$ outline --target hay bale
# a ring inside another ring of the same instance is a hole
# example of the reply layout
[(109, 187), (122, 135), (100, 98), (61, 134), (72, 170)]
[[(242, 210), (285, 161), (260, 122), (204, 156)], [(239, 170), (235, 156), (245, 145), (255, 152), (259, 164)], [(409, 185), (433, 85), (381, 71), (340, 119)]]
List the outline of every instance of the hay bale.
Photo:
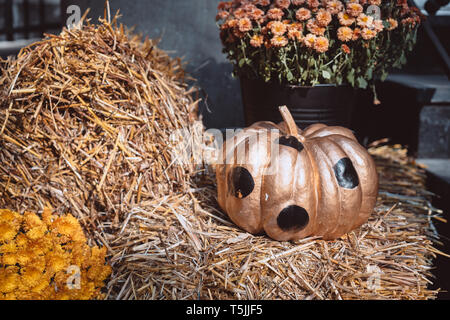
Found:
[(107, 228), (116, 227), (126, 214), (139, 204), (184, 190), (188, 187), (190, 176), (195, 168), (191, 166), (173, 166), (168, 142), (171, 134), (179, 128), (186, 128), (194, 122), (197, 105), (185, 83), (185, 75), (179, 59), (173, 59), (156, 47), (155, 41), (128, 34), (115, 18), (112, 22), (101, 20), (98, 26), (88, 22), (78, 29), (65, 30), (59, 35), (49, 35), (43, 40), (23, 49), (15, 61), (4, 61), (0, 73), (0, 86), (3, 90), (0, 95), (0, 207), (13, 209), (19, 212), (27, 210), (42, 211), (45, 206), (50, 206), (60, 213), (75, 212), (90, 232), (95, 233), (98, 221), (107, 221)]
[(280, 242), (272, 240), (265, 236), (254, 236), (238, 229), (219, 209), (215, 199), (217, 193), (214, 176), (206, 176), (190, 194), (169, 197), (162, 202), (153, 202), (147, 210), (134, 214), (130, 214), (119, 238), (112, 235), (105, 235), (112, 254), (111, 262), (116, 270), (116, 275), (109, 283), (108, 299), (336, 299), (434, 299), (439, 292), (427, 289), (432, 280), (430, 271), (436, 254), (441, 254), (432, 244), (439, 237), (433, 230), (433, 219), (440, 219), (442, 212), (430, 204), (430, 194), (425, 187), (425, 172), (407, 160), (406, 150), (400, 147), (383, 147), (371, 148), (371, 153), (375, 158), (380, 176), (380, 192), (376, 208), (369, 221), (360, 228), (335, 241), (324, 241), (315, 237), (293, 242)]

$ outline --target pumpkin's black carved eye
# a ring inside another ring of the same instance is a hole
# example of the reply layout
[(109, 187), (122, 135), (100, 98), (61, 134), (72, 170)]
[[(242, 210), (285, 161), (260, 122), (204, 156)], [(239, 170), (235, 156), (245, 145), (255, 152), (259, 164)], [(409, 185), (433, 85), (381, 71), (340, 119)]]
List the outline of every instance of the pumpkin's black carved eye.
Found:
[(307, 212), (304, 208), (297, 206), (293, 205), (286, 208), (282, 210), (277, 219), (278, 226), (284, 231), (299, 231), (305, 228), (309, 222), (309, 216)]
[(357, 173), (350, 159), (348, 158), (343, 158), (333, 167), (335, 174), (336, 178), (340, 187), (348, 189), (352, 189), (356, 188), (359, 184), (359, 178)]
[(242, 167), (237, 167), (232, 170), (229, 177), (230, 181), (229, 180), (230, 193), (236, 197), (242, 199), (250, 195), (254, 189), (255, 185), (254, 179), (248, 170)]
[(291, 147), (298, 150), (300, 152), (304, 149), (304, 145), (296, 138), (292, 136), (283, 136), (278, 139), (277, 143), (281, 145)]

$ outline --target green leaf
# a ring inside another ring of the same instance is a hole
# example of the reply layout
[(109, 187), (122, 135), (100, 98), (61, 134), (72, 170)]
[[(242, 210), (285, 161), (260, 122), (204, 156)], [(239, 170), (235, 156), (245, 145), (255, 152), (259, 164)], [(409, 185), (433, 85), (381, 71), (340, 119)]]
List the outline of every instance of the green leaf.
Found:
[(368, 82), (362, 77), (358, 77), (357, 82), (358, 87), (362, 89), (366, 89), (368, 85)]
[(323, 70), (322, 73), (323, 78), (328, 80), (331, 79), (331, 75), (329, 71), (325, 70)]
[(403, 53), (400, 59), (400, 63), (403, 65), (407, 63), (406, 55)]
[(243, 58), (239, 60), (239, 67), (243, 67), (243, 66), (246, 62), (244, 58)]
[(366, 75), (367, 79), (372, 79), (373, 77), (373, 68), (371, 67), (366, 71)]
[(302, 74), (301, 76), (302, 80), (306, 80), (307, 79), (309, 74), (307, 70), (305, 70)]
[(355, 77), (354, 79), (355, 72), (353, 68), (348, 74), (347, 76), (347, 80), (353, 87), (355, 84)]
[(294, 76), (291, 71), (288, 71), (287, 75), (286, 76), (286, 77), (289, 82), (293, 80), (294, 80)]

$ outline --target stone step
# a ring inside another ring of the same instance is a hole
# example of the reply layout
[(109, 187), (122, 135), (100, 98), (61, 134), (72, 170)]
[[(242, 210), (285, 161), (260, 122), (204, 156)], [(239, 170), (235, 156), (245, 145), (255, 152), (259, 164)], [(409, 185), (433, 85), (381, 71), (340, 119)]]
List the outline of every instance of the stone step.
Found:
[[(450, 159), (417, 159), (417, 163), (426, 165), (428, 173), (427, 182), (427, 189), (435, 194), (432, 200), (433, 207), (443, 210), (441, 217), (448, 221), (447, 223), (434, 219), (430, 219), (440, 236), (439, 242), (442, 244), (435, 243), (434, 246), (439, 250), (450, 255)], [(447, 271), (450, 270), (450, 258), (438, 254), (434, 260), (434, 267), (432, 272), (435, 277), (434, 283), (430, 287), (430, 289), (442, 289), (438, 296), (438, 300), (450, 300), (450, 273)]]
[(423, 165), (427, 166), (427, 171), (448, 184), (450, 187), (450, 159), (417, 159), (416, 162)]
[(417, 92), (417, 103), (425, 105), (432, 104), (450, 104), (450, 82), (447, 76), (443, 74), (424, 75), (404, 74), (392, 74), (387, 78), (387, 83), (397, 84), (406, 88), (415, 89)]

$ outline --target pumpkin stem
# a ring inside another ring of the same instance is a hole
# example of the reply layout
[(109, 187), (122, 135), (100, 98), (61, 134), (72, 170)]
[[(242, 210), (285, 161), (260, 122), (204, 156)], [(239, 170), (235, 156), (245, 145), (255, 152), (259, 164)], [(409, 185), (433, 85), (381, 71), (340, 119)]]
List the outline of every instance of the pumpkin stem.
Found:
[(282, 106), (278, 108), (288, 128), (288, 132), (291, 136), (298, 137), (301, 139), (299, 140), (304, 140), (303, 136), (301, 136), (298, 128), (287, 106)]

